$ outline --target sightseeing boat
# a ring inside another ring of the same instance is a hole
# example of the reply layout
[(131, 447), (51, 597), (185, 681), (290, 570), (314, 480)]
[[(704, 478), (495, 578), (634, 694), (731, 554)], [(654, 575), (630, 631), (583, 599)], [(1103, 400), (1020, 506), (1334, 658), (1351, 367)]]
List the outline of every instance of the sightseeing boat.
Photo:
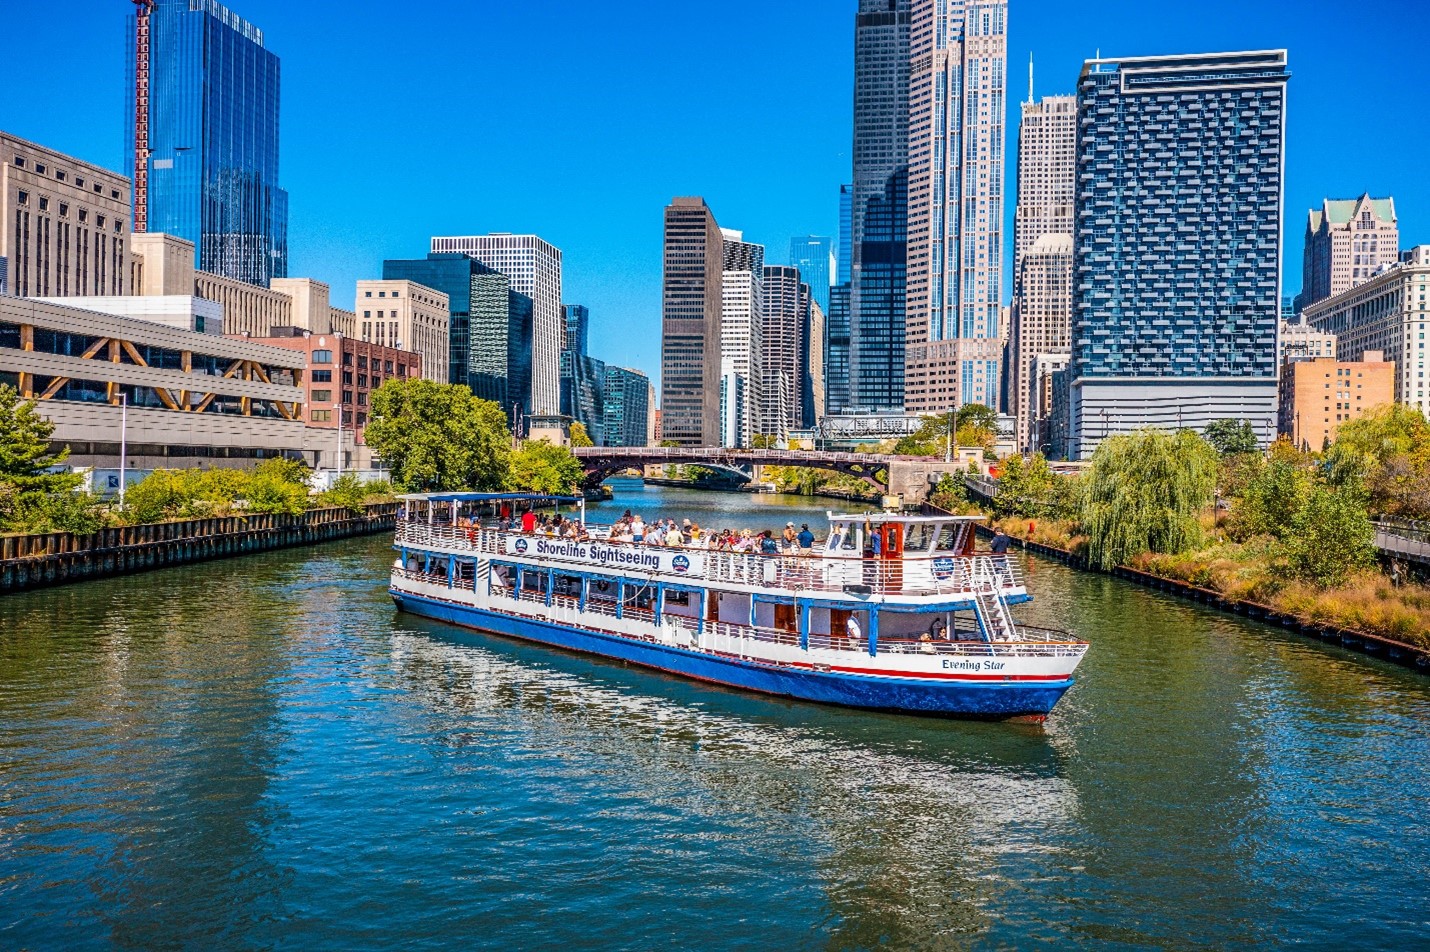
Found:
[(1088, 645), (1067, 633), (1015, 623), (1009, 608), (1031, 600), (1014, 560), (976, 551), (974, 526), (981, 516), (828, 513), (829, 533), (811, 549), (770, 555), (613, 541), (610, 526), (587, 525), (582, 505), (575, 539), (508, 528), (497, 513), (580, 501), (558, 496), (450, 492), (402, 495), (389, 593), (401, 610), (478, 630), (619, 660), (708, 682), (804, 700), (886, 711), (991, 719), (1043, 720), (1069, 686)]

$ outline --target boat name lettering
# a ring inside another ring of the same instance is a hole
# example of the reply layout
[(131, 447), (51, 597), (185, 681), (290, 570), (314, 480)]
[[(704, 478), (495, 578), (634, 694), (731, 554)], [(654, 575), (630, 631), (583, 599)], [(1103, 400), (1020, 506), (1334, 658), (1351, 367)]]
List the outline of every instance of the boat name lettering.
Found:
[(986, 670), (999, 670), (1005, 667), (1005, 663), (1000, 661), (984, 660), (980, 663), (977, 659), (956, 660), (952, 659), (943, 659), (942, 668), (947, 669), (973, 671)]
[(597, 564), (641, 567), (658, 570), (661, 566), (660, 552), (595, 543), (581, 543), (566, 541), (537, 538), (533, 541), (535, 546), (529, 546), (526, 539), (509, 540), (508, 550), (520, 554), (525, 554), (529, 551), (533, 555), (591, 562)]

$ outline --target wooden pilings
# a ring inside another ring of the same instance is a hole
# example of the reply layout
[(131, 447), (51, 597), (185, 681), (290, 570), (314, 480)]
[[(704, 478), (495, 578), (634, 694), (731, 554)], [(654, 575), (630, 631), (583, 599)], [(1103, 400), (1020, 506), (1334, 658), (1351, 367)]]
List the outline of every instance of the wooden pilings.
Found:
[(366, 506), (363, 514), (344, 508), (313, 509), (300, 515), (272, 514), (240, 515), (104, 529), (91, 534), (54, 533), (0, 536), (0, 594), (152, 569), (394, 530), (399, 503), (380, 503)]

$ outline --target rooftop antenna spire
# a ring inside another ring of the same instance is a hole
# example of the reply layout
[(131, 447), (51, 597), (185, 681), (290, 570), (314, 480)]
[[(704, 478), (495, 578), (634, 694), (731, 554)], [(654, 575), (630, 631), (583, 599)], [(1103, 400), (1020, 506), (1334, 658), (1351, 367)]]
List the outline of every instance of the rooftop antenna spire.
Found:
[(1029, 90), (1029, 95), (1028, 102), (1030, 105), (1034, 103), (1034, 86), (1033, 79), (1034, 63), (1032, 50), (1030, 51), (1028, 68)]

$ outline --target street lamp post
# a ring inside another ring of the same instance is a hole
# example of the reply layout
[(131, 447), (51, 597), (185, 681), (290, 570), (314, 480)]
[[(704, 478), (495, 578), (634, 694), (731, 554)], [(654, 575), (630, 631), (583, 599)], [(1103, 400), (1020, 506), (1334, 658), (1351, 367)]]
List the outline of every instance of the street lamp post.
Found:
[(119, 465), (119, 483), (118, 490), (119, 508), (123, 510), (125, 502), (127, 442), (127, 392), (121, 391), (120, 395), (121, 403), (121, 439)]

